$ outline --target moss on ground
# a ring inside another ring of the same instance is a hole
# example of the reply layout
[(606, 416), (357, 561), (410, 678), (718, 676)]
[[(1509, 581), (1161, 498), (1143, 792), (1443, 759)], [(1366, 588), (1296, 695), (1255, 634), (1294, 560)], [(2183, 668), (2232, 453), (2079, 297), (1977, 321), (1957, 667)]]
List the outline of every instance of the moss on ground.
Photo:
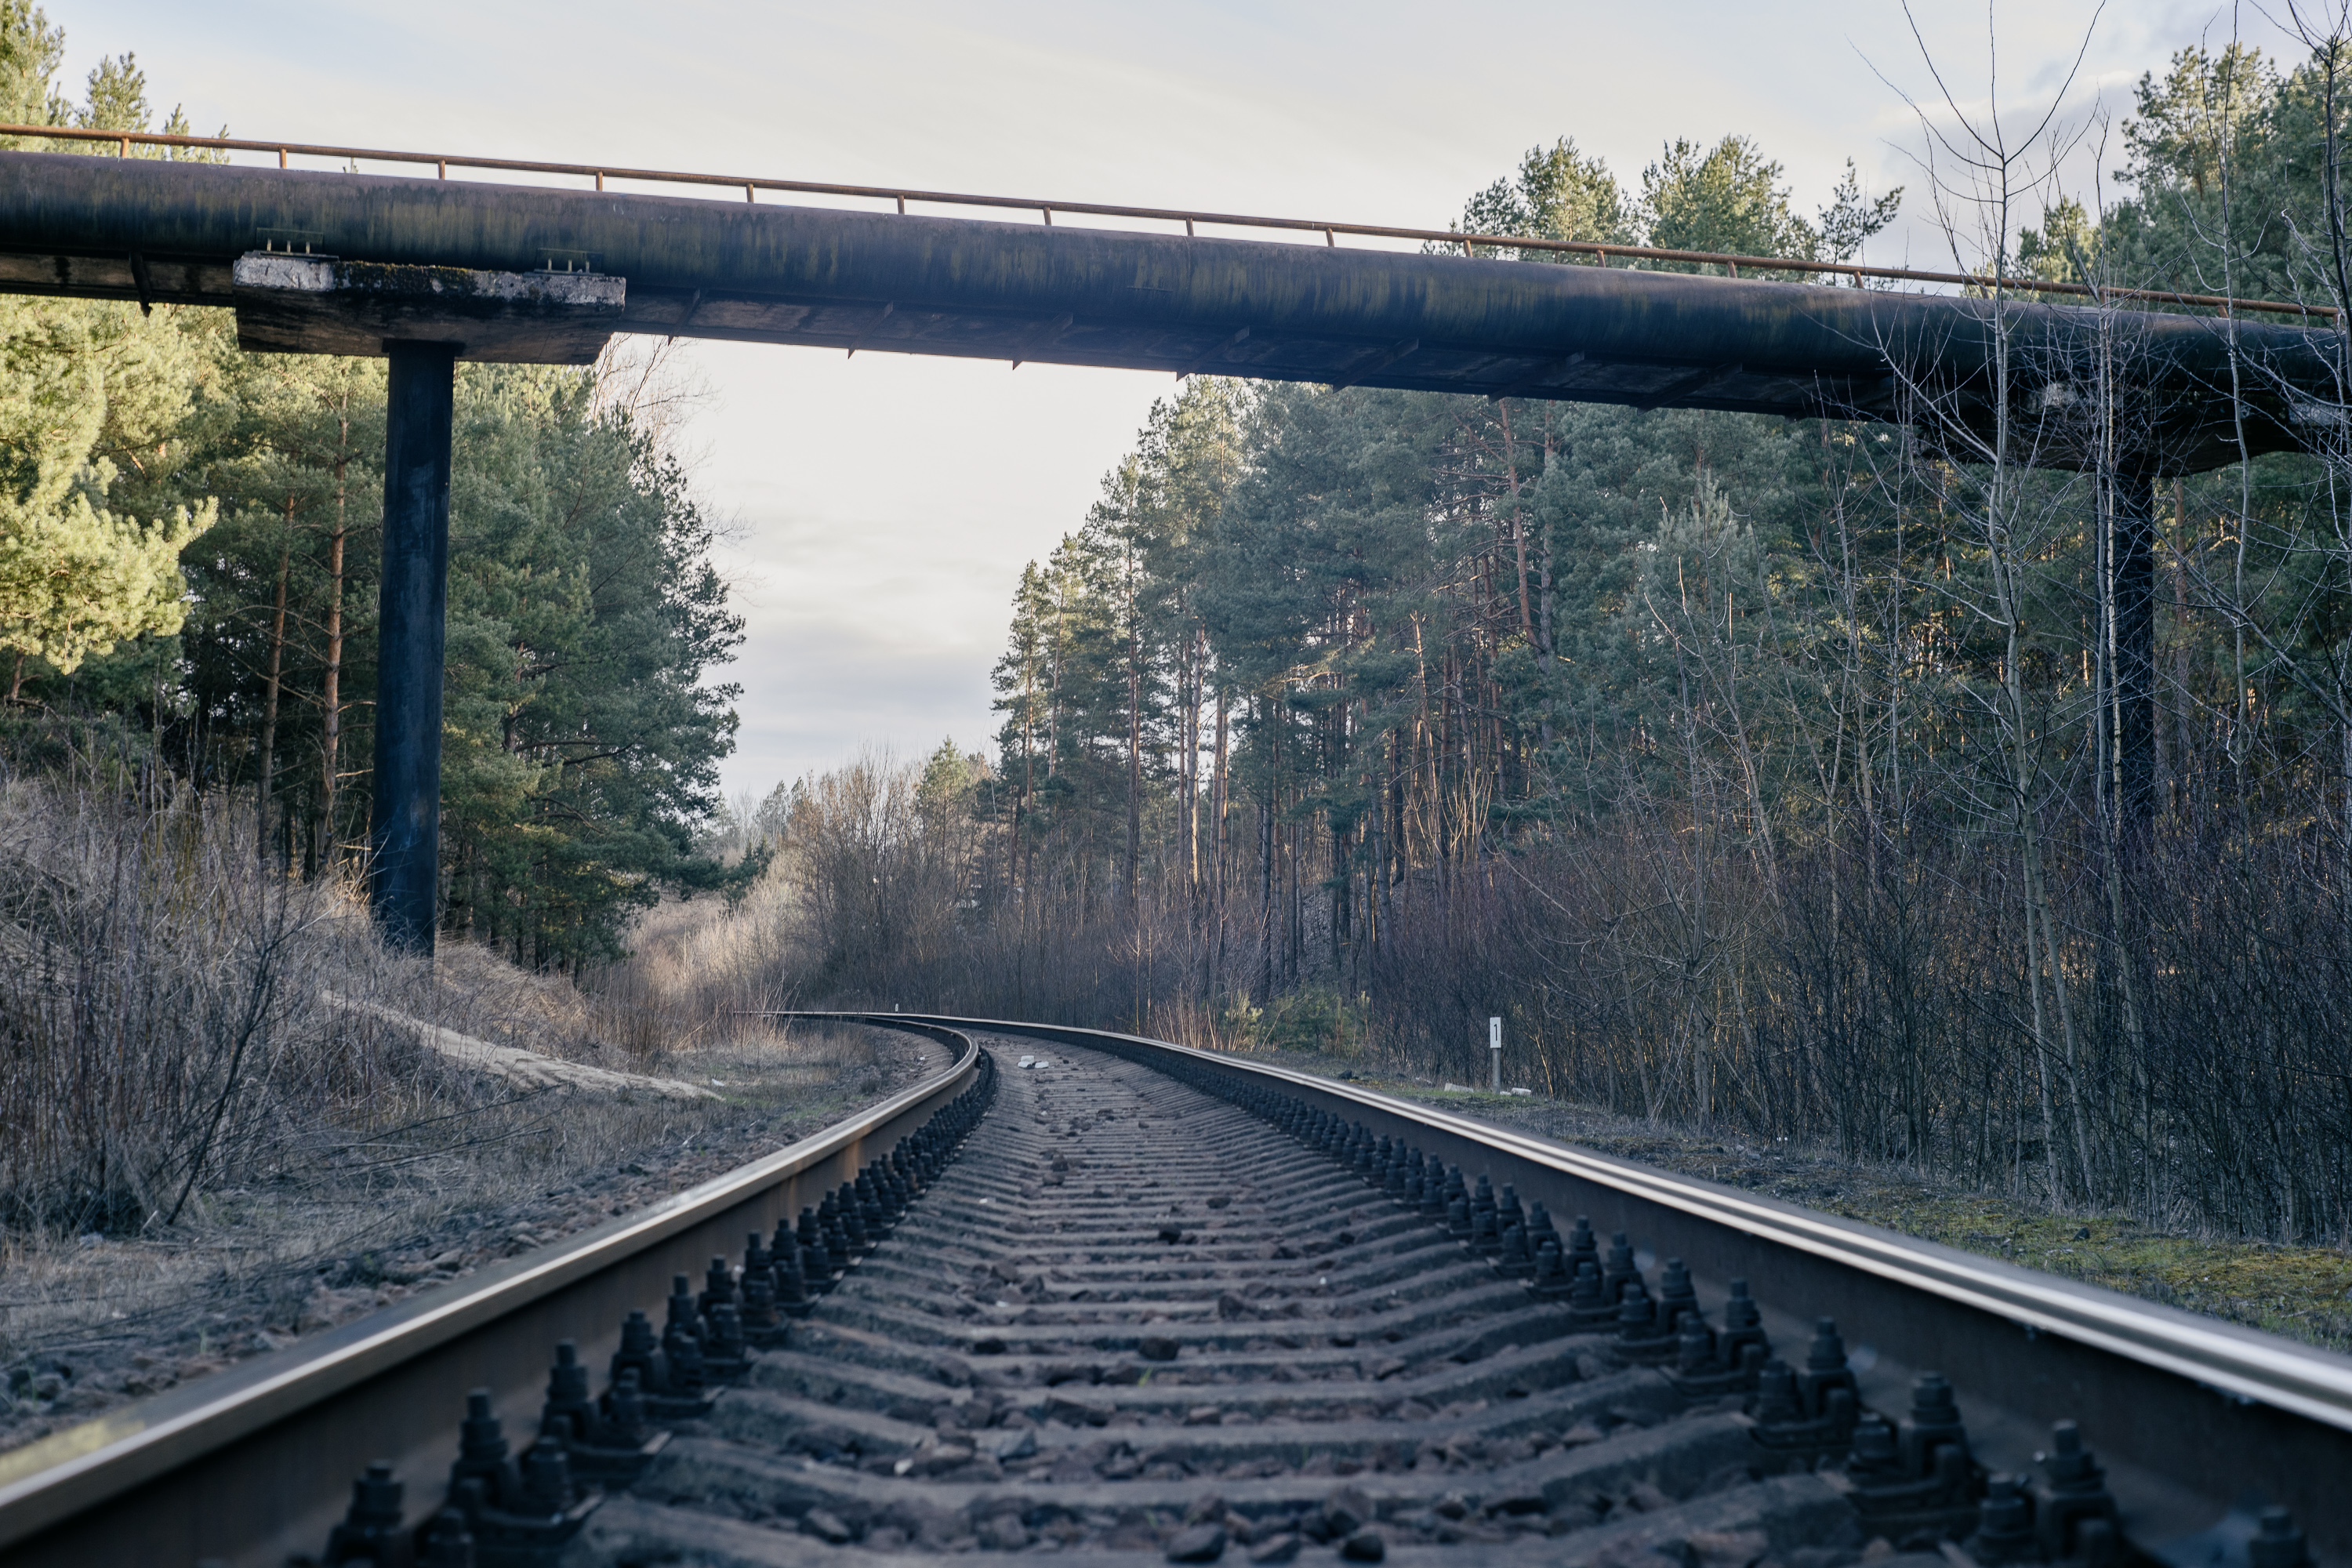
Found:
[(1909, 1171), (1850, 1163), (1813, 1149), (1675, 1131), (1593, 1109), (1531, 1097), (1443, 1089), (1384, 1071), (1363, 1071), (1353, 1062), (1283, 1052), (1283, 1065), (1337, 1077), (1344, 1072), (1370, 1089), (1617, 1157), (1755, 1191), (1794, 1204), (2342, 1352), (2352, 1352), (2352, 1253), (2339, 1247), (2280, 1245), (2164, 1233), (2115, 1214), (2052, 1212), (2036, 1204), (1921, 1177)]

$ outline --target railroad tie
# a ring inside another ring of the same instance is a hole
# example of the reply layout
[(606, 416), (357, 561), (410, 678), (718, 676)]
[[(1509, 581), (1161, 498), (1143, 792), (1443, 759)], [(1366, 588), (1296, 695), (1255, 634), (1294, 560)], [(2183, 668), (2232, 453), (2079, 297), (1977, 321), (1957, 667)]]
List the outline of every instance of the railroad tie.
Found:
[[(2081, 1433), (2062, 1423), (2038, 1475), (1991, 1475), (1973, 1456), (1950, 1384), (1928, 1373), (1895, 1415), (1866, 1406), (1839, 1326), (1825, 1318), (1780, 1354), (1744, 1280), (1708, 1307), (1687, 1269), (1578, 1215), (1564, 1233), (1539, 1202), (1292, 1097), (1180, 1062), (1150, 1068), (1112, 1050), (1037, 1049), (994, 1039), (975, 1085), (891, 1153), (702, 1276), (676, 1278), (657, 1337), (650, 1312), (631, 1313), (599, 1399), (573, 1347), (558, 1346), (538, 1440), (514, 1461), (482, 1396), (469, 1412), (447, 1502), (416, 1537), (417, 1561), (565, 1564), (858, 1563), (1044, 1549), (1095, 1564), (1300, 1560), (1626, 1564), (1662, 1552), (1692, 1568), (1891, 1562), (1903, 1568), (2038, 1562), (2103, 1567), (2126, 1554), (2114, 1500)], [(360, 1562), (398, 1512), (397, 1482), (371, 1469), (325, 1562)], [(2294, 1568), (2301, 1539), (2289, 1518), (2265, 1525), (2263, 1568)], [(527, 1539), (509, 1498), (551, 1510)]]

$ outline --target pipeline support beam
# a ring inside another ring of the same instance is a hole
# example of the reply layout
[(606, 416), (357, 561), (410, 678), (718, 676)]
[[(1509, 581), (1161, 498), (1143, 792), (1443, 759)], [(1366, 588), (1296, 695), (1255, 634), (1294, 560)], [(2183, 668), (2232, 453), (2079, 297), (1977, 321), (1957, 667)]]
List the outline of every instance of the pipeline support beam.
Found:
[[(234, 306), (250, 348), (394, 354), (372, 902), (388, 932), (429, 949), (435, 917), (440, 689), (453, 359), (586, 363), (613, 331), (1470, 394), (1910, 422), (1956, 462), (1976, 461), (1989, 430), (2025, 428), (2034, 467), (2098, 470), (2122, 459), (2113, 516), (2114, 797), (2126, 833), (2143, 832), (2154, 809), (2153, 473), (2187, 474), (2267, 451), (2300, 450), (2342, 417), (2336, 334), (2295, 328), (1953, 297), (1452, 257), (318, 172), (0, 151), (0, 292)], [(2084, 390), (2108, 374), (2107, 346), (2119, 331), (2144, 345), (2126, 394), (2149, 412), (2120, 455)]]
[(439, 788), (455, 374), (458, 342), (395, 341), (387, 343), (389, 373), (379, 630), (380, 648), (371, 817), (370, 903), (378, 926), (394, 943), (429, 955), (437, 922)]
[(609, 340), (625, 310), (625, 279), (576, 270), (487, 271), (454, 267), (396, 266), (261, 251), (239, 257), (232, 271), (241, 346), (248, 351), (381, 355), (392, 341), (462, 340), (461, 358), (476, 362), (590, 364)]

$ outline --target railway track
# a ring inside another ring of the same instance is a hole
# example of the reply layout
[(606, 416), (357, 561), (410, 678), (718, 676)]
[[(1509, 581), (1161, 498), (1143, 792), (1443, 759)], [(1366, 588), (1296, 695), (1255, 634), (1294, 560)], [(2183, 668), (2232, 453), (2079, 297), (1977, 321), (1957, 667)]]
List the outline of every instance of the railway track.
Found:
[(842, 1564), (1029, 1551), (1097, 1563), (1305, 1561), (1771, 1568), (2167, 1562), (2178, 1568), (2282, 1568), (2352, 1560), (2352, 1361), (1328, 1083), (1123, 1036), (948, 1019), (858, 1016), (957, 1045), (951, 1070), (858, 1120), (652, 1211), (327, 1337), (331, 1342), (0, 1458), (0, 1555), (9, 1562), (537, 1563)]

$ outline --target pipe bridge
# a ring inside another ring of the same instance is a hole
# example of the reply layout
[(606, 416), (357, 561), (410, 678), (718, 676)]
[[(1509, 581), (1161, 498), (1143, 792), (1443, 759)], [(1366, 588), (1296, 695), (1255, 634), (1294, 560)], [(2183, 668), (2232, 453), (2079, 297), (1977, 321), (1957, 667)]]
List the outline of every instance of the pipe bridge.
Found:
[(1953, 460), (2015, 463), (2118, 472), (2117, 628), (2124, 791), (2136, 815), (2152, 809), (2154, 479), (2341, 437), (2346, 399), (2340, 332), (2232, 320), (1571, 265), (1052, 226), (718, 201), (700, 198), (62, 153), (0, 152), (0, 291), (232, 308), (248, 349), (391, 356), (372, 885), (378, 917), (397, 940), (429, 948), (436, 917), (440, 706), (453, 368), (457, 360), (587, 363), (615, 332), (1223, 375), (1486, 395), (1906, 422)]

